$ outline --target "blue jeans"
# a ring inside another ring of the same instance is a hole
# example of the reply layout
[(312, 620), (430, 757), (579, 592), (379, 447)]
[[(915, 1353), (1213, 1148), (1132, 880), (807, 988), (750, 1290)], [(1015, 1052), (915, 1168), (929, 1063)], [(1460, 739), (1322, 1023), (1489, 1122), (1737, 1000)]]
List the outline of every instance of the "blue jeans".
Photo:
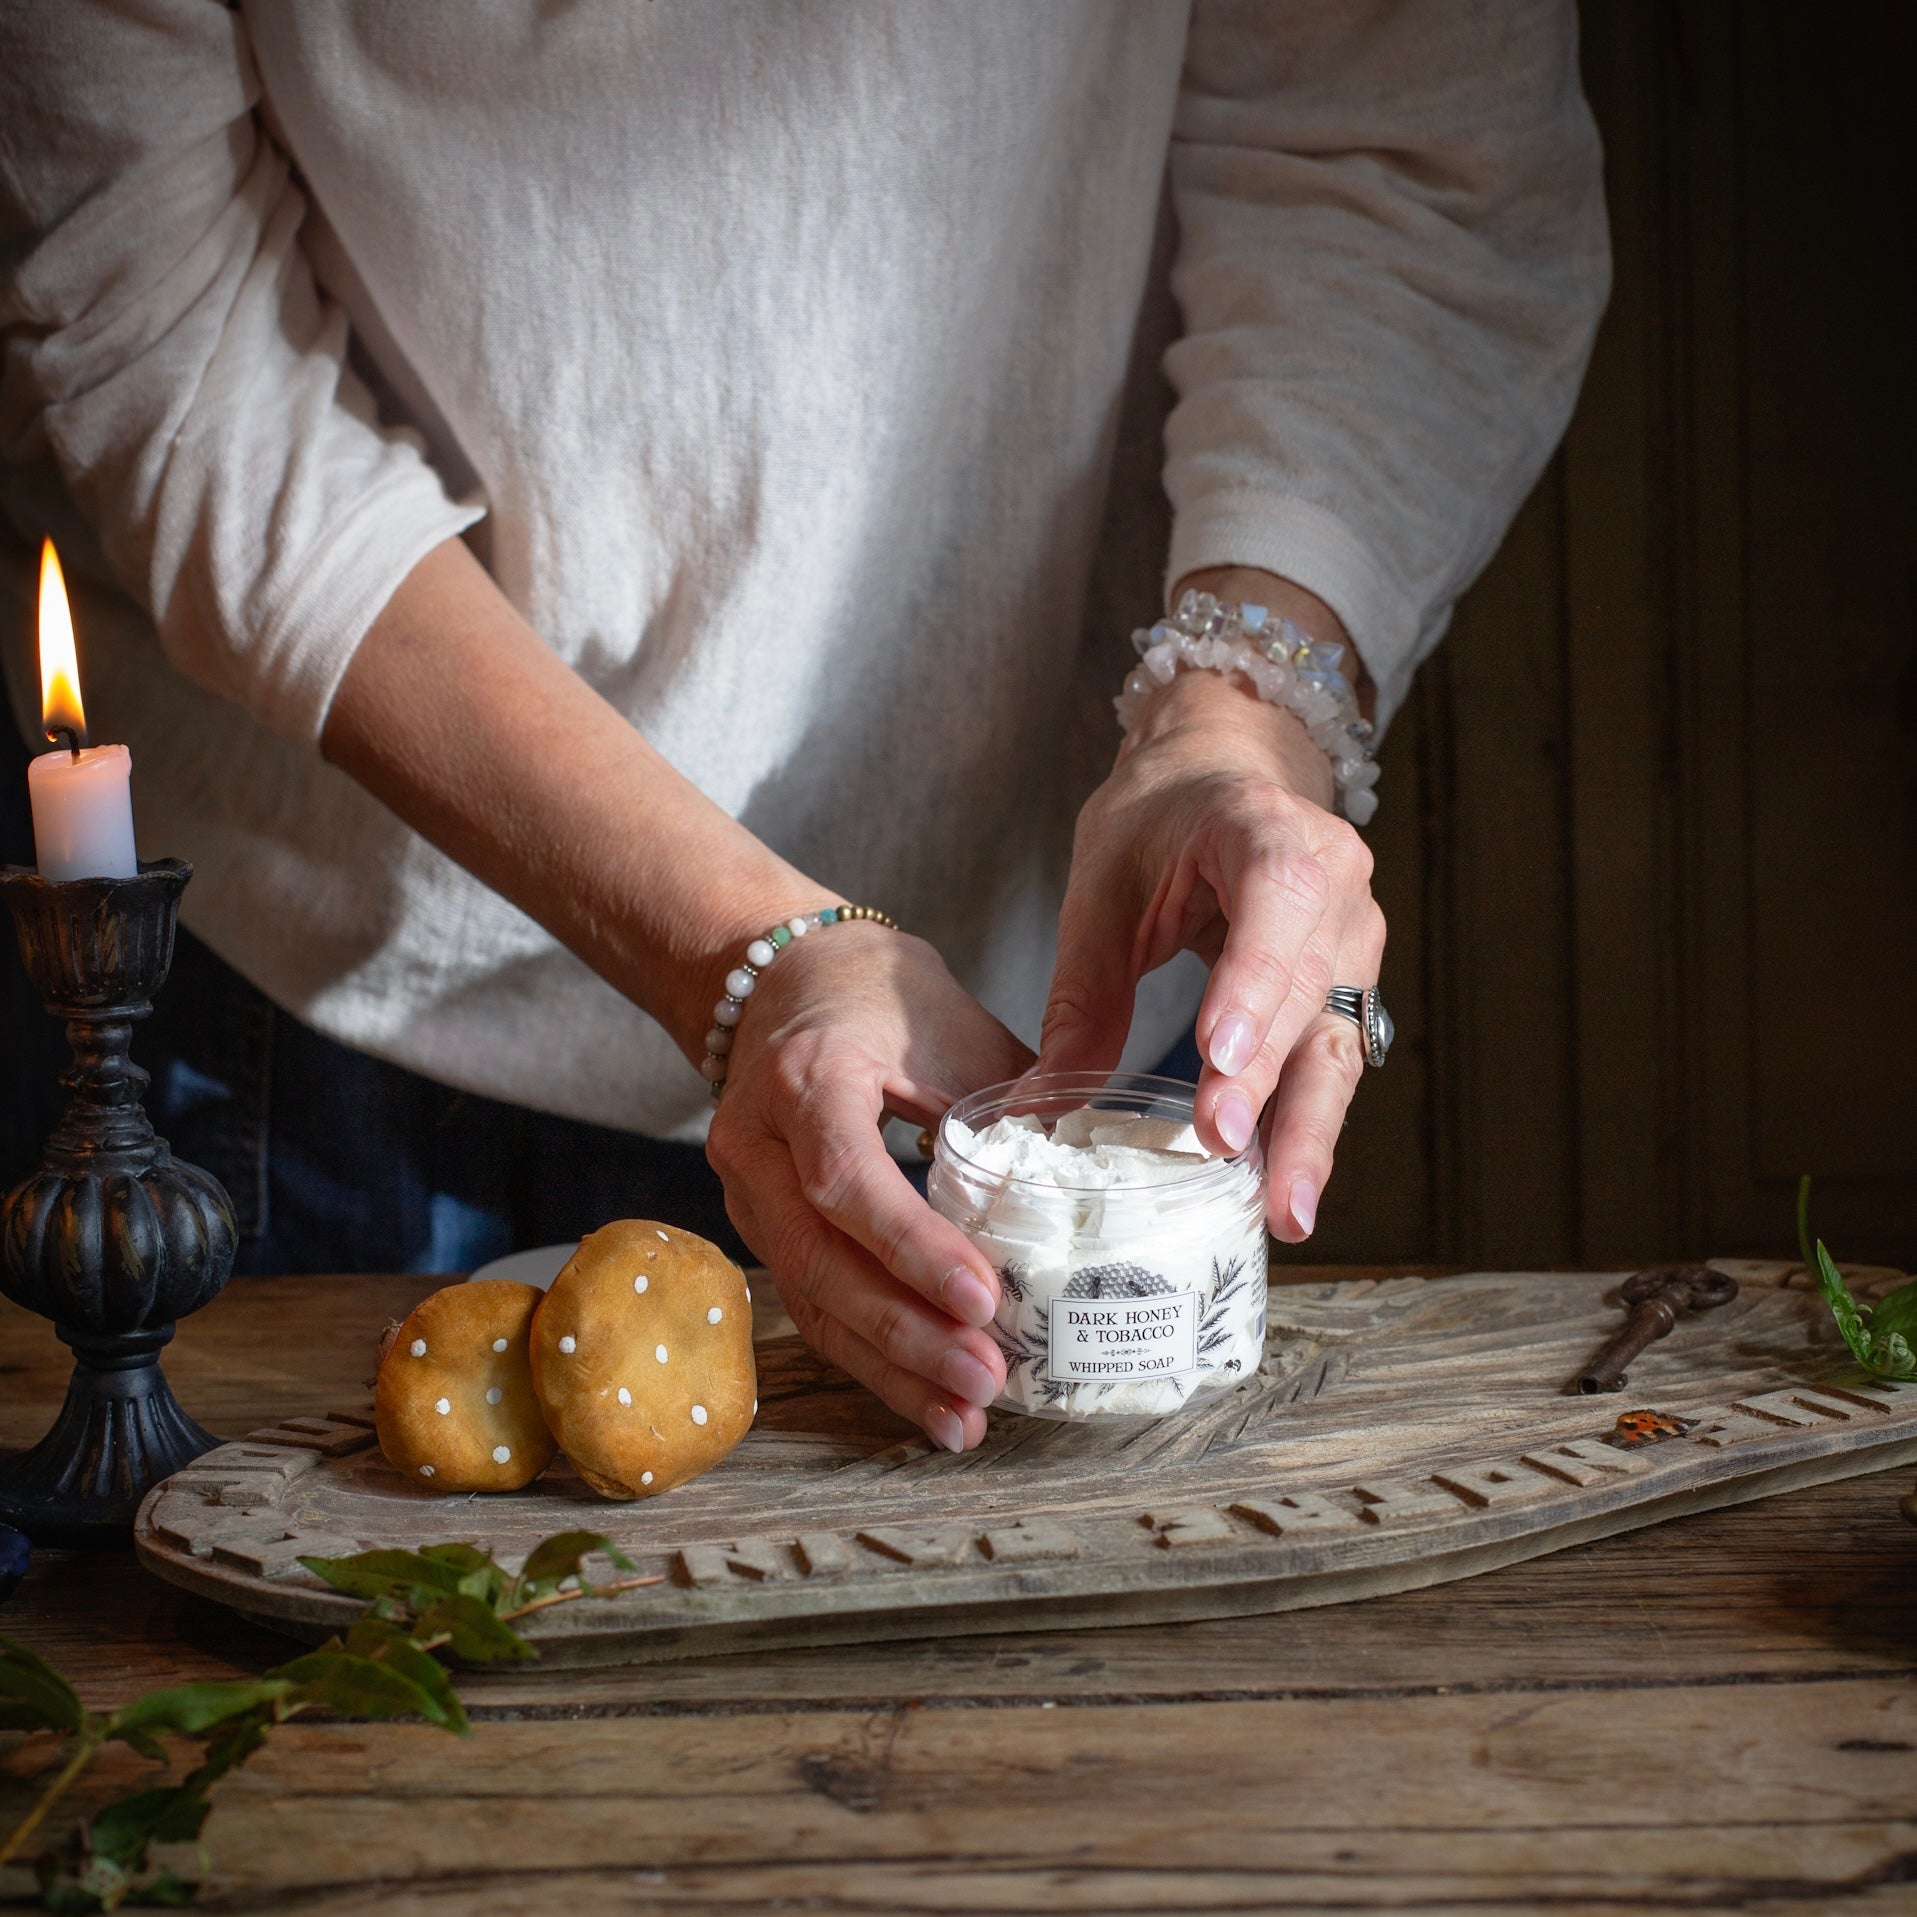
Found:
[(281, 1011), (191, 936), (182, 933), (172, 975), (134, 1053), (154, 1076), (148, 1107), (177, 1153), (218, 1175), (234, 1202), (242, 1233), (238, 1269), (258, 1273), (387, 1270), (459, 1273), (514, 1250), (577, 1238), (616, 1217), (660, 1217), (711, 1239), (742, 1261), (748, 1254), (725, 1214), (722, 1188), (699, 1146), (656, 1140), (545, 1114), (452, 1089), (324, 1038)]

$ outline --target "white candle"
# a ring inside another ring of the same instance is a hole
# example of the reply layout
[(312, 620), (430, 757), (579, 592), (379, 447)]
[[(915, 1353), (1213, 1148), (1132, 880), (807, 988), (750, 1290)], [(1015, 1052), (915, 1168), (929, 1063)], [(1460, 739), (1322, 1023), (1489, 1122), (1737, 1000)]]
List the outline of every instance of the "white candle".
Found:
[(125, 744), (84, 747), (86, 731), (71, 616), (58, 559), (50, 540), (43, 547), (38, 607), (43, 723), (49, 738), (67, 741), (30, 761), (28, 771), (37, 868), (43, 878), (60, 881), (92, 877), (132, 877), (138, 873), (130, 793), (131, 756)]
[(72, 753), (60, 748), (31, 760), (28, 768), (37, 868), (43, 878), (62, 881), (90, 877), (131, 878), (137, 871), (130, 798), (130, 751), (124, 744), (109, 744)]

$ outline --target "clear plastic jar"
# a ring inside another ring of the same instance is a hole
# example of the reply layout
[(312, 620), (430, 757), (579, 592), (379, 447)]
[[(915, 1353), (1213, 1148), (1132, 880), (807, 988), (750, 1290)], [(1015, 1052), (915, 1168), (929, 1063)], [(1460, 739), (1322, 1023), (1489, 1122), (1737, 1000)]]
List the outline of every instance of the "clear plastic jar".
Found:
[(1002, 1299), (993, 1329), (1009, 1371), (999, 1406), (1030, 1415), (1072, 1421), (1106, 1417), (1163, 1417), (1228, 1390), (1254, 1373), (1262, 1357), (1266, 1322), (1267, 1250), (1264, 1165), (1257, 1137), (1235, 1157), (1171, 1160), (1162, 1152), (1131, 1154), (1106, 1148), (1097, 1183), (1061, 1183), (1071, 1166), (1036, 1177), (1008, 1175), (965, 1157), (977, 1134), (1006, 1118), (1040, 1121), (1048, 1136), (1066, 1115), (1084, 1109), (1190, 1124), (1195, 1087), (1153, 1076), (1052, 1074), (985, 1089), (954, 1105), (939, 1128), (928, 1186), (929, 1201), (979, 1247), (997, 1271)]

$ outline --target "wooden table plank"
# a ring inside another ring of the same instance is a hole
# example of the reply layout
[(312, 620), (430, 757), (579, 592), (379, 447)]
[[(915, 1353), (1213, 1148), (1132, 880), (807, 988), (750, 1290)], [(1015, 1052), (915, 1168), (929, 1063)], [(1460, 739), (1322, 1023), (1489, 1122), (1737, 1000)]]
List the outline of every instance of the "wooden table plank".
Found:
[[(1908, 1470), (1864, 1477), (1620, 1537), (1456, 1585), (1317, 1611), (1173, 1628), (1082, 1631), (732, 1657), (622, 1671), (519, 1670), (462, 1680), (478, 1724), (467, 1741), (411, 1725), (291, 1725), (222, 1792), (208, 1833), (214, 1910), (433, 1917), (648, 1911), (718, 1913), (798, 1906), (868, 1913), (1418, 1909), (1423, 1912), (1907, 1911), (1917, 1896), (1917, 1699), (1910, 1621), (1917, 1592), (1917, 1531), (1897, 1514)], [(344, 1401), (368, 1373), (372, 1335), (433, 1283), (404, 1278), (244, 1282), (183, 1332), (168, 1365), (191, 1409), (226, 1431)], [(53, 1656), (102, 1705), (159, 1682), (254, 1672), (285, 1654), (283, 1642), (151, 1578), (126, 1555), (43, 1553), (0, 1628)], [(64, 1380), (63, 1352), (34, 1323), (0, 1312), (0, 1442), (36, 1436)], [(0, 1820), (17, 1813), (48, 1740), (0, 1740)], [(119, 1754), (93, 1791), (146, 1773)], [(0, 1872), (0, 1901), (19, 1902), (24, 1875)]]
[[(442, 1888), (507, 1877), (557, 1893), (575, 1874), (665, 1872), (652, 1903), (671, 1909), (673, 1873), (724, 1868), (735, 1902), (744, 1876), (761, 1899), (819, 1896), (868, 1865), (886, 1865), (893, 1893), (932, 1864), (921, 1907), (1105, 1909), (1115, 1881), (1217, 1871), (1275, 1901), (1395, 1904), (1493, 1900), (1527, 1906), (1567, 1899), (1653, 1907), (1682, 1885), (1694, 1908), (1891, 1882), (1917, 1855), (1917, 1685), (1870, 1680), (1778, 1686), (1657, 1687), (1620, 1702), (1614, 1692), (995, 1709), (900, 1706), (876, 1712), (769, 1712), (488, 1725), (461, 1749), (442, 1733), (406, 1726), (291, 1726), (225, 1790), (212, 1839), (220, 1893), (242, 1909), (426, 1878)], [(849, 1901), (871, 1906), (877, 1886), (860, 1883)], [(983, 1897), (966, 1879), (982, 1865)]]

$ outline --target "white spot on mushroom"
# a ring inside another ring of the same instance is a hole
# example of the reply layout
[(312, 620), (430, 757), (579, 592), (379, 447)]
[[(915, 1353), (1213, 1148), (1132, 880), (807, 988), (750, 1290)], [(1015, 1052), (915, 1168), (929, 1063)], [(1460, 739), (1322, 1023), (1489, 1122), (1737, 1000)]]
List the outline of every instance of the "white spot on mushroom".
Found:
[(569, 1333), (561, 1337), (558, 1342), (558, 1348), (562, 1354), (572, 1354), (576, 1349), (576, 1338)]
[(670, 1240), (667, 1233), (663, 1229), (655, 1228), (656, 1234), (661, 1241), (669, 1244)]
[(629, 1407), (632, 1402), (631, 1391), (623, 1386), (618, 1389), (617, 1396), (618, 1402), (623, 1406)]
[(662, 1343), (655, 1347), (655, 1360), (661, 1364), (668, 1363), (668, 1347)]
[(649, 1282), (648, 1277), (642, 1273), (634, 1277), (633, 1286), (635, 1293), (642, 1294), (647, 1291)]
[(409, 1347), (410, 1354), (416, 1358), (425, 1356), (427, 1351), (426, 1341), (422, 1338), (415, 1338), (411, 1343)]
[(708, 1323), (716, 1325), (723, 1320), (723, 1311), (720, 1307), (714, 1306), (709, 1309), (706, 1315)]
[(751, 1293), (748, 1285), (744, 1290), (745, 1302), (749, 1305), (751, 1302)]
[(508, 1347), (508, 1340), (502, 1337), (494, 1340), (492, 1344), (492, 1350), (496, 1353), (504, 1353)]
[(448, 1398), (442, 1397), (435, 1402), (435, 1411), (441, 1415), (449, 1415), (452, 1407)]
[(752, 1405), (752, 1415), (756, 1417), (759, 1407), (759, 1401), (755, 1398)]
[(511, 1452), (509, 1447), (503, 1444), (495, 1447), (492, 1452), (492, 1459), (497, 1464), (504, 1464), (509, 1462), (511, 1458)]
[(485, 1394), (485, 1398), (488, 1405), (497, 1405), (502, 1401), (503, 1393), (500, 1387), (489, 1387)]
[(435, 1467), (430, 1464), (422, 1464), (419, 1468), (419, 1474), (423, 1477), (430, 1478), (435, 1475)]
[(694, 1423), (703, 1426), (708, 1420), (707, 1407), (696, 1403), (691, 1406), (691, 1416)]
[(648, 1470), (642, 1473), (641, 1480), (642, 1485), (650, 1484), (653, 1480), (654, 1475), (652, 1471)]

